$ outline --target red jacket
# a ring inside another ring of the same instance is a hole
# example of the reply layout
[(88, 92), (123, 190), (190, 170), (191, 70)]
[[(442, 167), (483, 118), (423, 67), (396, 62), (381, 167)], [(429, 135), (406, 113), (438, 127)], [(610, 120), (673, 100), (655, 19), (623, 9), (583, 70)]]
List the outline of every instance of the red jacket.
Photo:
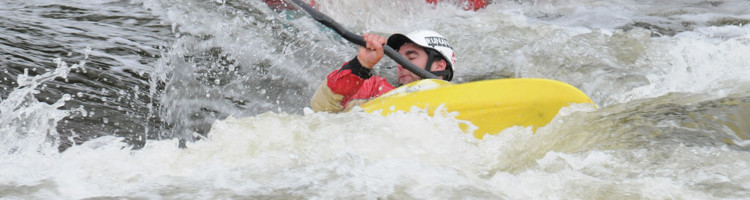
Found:
[[(318, 89), (312, 99), (311, 104), (314, 110), (323, 111), (331, 111), (338, 112), (347, 109), (365, 102), (370, 99), (381, 95), (395, 88), (387, 82), (385, 78), (371, 75), (371, 70), (363, 67), (356, 58), (344, 64), (341, 69), (331, 72), (327, 77), (326, 81)], [(340, 104), (340, 107), (333, 106), (334, 103)], [(349, 105), (352, 101), (357, 102)]]

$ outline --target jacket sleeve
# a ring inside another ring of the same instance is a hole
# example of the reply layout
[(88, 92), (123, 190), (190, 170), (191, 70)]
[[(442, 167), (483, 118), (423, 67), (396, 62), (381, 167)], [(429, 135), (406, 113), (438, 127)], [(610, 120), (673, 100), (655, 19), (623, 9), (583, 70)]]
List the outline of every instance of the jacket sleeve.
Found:
[(345, 108), (340, 104), (343, 99), (343, 95), (333, 93), (333, 92), (327, 85), (327, 78), (317, 89), (310, 102), (311, 106), (314, 111), (339, 112)]
[(341, 69), (331, 72), (327, 77), (327, 78), (317, 89), (311, 100), (311, 108), (316, 111), (339, 112), (343, 111), (347, 102), (358, 92), (366, 80), (371, 77), (371, 70), (363, 67), (356, 58), (356, 57), (343, 65)]

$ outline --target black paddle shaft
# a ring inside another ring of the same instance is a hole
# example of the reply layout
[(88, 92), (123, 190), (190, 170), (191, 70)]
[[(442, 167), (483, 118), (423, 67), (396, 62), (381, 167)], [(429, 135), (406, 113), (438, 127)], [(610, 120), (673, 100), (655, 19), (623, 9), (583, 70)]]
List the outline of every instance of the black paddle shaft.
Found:
[[(362, 36), (351, 32), (347, 30), (342, 26), (331, 18), (312, 8), (307, 4), (299, 0), (286, 0), (292, 2), (303, 9), (317, 21), (326, 26), (332, 29), (344, 38), (349, 41), (355, 44), (362, 46), (367, 46)], [(424, 79), (425, 78), (437, 78), (435, 75), (423, 69), (418, 67), (402, 56), (395, 50), (391, 47), (387, 45), (383, 45), (384, 54), (385, 54), (406, 69), (419, 76)]]

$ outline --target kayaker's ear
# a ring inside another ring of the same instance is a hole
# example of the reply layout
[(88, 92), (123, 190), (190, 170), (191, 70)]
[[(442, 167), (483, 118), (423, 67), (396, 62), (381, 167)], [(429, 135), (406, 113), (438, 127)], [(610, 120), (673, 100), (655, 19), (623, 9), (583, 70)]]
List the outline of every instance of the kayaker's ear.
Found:
[(433, 62), (433, 66), (431, 67), (431, 71), (441, 71), (446, 70), (447, 64), (447, 62), (443, 59), (438, 59), (438, 60)]

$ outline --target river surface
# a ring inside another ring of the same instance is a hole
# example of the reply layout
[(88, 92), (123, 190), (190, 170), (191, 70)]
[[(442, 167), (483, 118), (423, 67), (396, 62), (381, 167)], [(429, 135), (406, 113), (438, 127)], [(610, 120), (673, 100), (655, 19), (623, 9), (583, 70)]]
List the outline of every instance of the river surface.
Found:
[[(310, 111), (309, 99), (327, 74), (355, 56), (357, 48), (300, 11), (275, 9), (258, 0), (25, 0), (0, 0), (0, 199), (74, 199), (97, 198), (154, 199), (747, 199), (750, 195), (750, 25), (750, 1), (730, 0), (707, 1), (607, 0), (496, 0), (477, 12), (462, 9), (462, 5), (446, 2), (434, 6), (420, 1), (315, 0), (316, 8), (356, 33), (372, 32), (387, 35), (428, 28), (446, 35), (457, 53), (455, 83), (504, 78), (546, 78), (570, 83), (591, 97), (598, 107), (575, 105), (563, 108), (551, 123), (534, 131), (529, 127), (512, 127), (479, 140), (460, 128), (463, 122), (448, 115), (433, 115), (417, 110), (385, 116), (358, 111), (336, 114)], [(385, 58), (373, 72), (395, 83), (395, 62)]]

